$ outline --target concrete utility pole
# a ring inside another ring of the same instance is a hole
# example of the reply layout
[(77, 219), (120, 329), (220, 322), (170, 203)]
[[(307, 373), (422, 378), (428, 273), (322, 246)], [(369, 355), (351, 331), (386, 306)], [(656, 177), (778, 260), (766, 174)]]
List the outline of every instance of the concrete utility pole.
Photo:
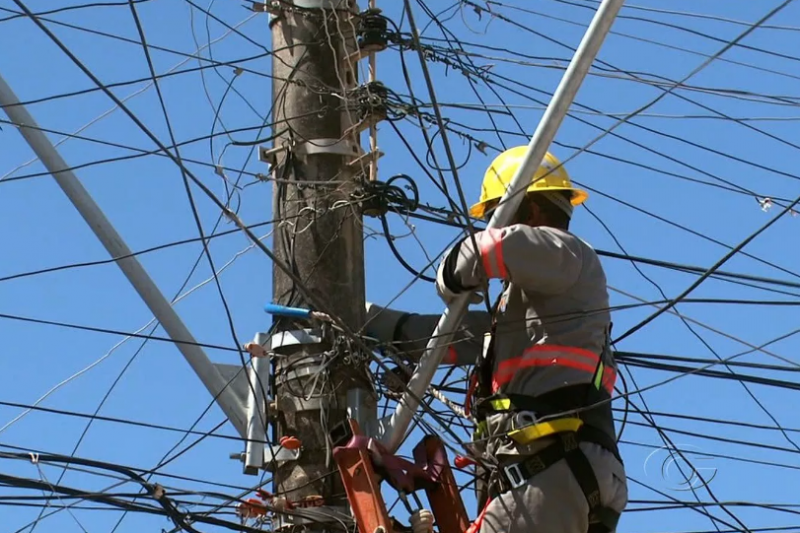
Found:
[[(274, 148), (262, 149), (261, 158), (270, 162), (273, 181), (273, 216), (282, 220), (274, 237), (274, 254), (292, 268), (328, 313), (338, 316), (353, 330), (359, 330), (365, 321), (364, 259), (360, 207), (351, 204), (362, 153), (356, 128), (350, 129), (359, 118), (343, 97), (356, 86), (357, 78), (353, 59), (357, 6), (349, 0), (296, 0), (268, 3), (273, 50)], [(275, 388), (277, 437), (294, 436), (302, 442), (302, 453), (297, 461), (280, 462), (275, 471), (275, 489), (295, 502), (309, 496), (322, 496), (325, 506), (338, 507), (347, 513), (347, 502), (334, 461), (328, 432), (350, 415), (365, 424), (372, 416), (375, 402), (363, 370), (367, 363), (332, 331), (290, 316), (276, 317), (270, 347), (275, 354)], [(273, 269), (273, 303), (300, 308), (313, 308), (312, 302), (306, 302), (292, 280), (277, 267)], [(287, 523), (297, 523), (297, 518), (287, 517)]]

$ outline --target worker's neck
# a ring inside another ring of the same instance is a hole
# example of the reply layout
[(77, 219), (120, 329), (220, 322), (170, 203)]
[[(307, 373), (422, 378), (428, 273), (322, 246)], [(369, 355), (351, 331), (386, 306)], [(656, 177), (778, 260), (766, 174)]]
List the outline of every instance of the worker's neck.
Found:
[(552, 223), (545, 218), (538, 219), (520, 223), (532, 227), (546, 227), (558, 229), (564, 231), (568, 231), (568, 227), (565, 227), (564, 225)]

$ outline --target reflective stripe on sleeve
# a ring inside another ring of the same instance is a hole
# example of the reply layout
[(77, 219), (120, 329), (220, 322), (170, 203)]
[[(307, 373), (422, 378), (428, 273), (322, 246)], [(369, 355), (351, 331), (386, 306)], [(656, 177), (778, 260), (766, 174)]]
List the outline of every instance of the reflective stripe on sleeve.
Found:
[(454, 364), (457, 362), (458, 358), (457, 352), (454, 346), (449, 346), (447, 351), (443, 358), (442, 363), (445, 364)]
[(496, 278), (505, 279), (507, 276), (507, 272), (503, 258), (502, 242), (503, 230), (498, 228), (492, 228), (481, 231), (477, 242), (480, 249), (480, 254), (484, 270), (489, 278)]

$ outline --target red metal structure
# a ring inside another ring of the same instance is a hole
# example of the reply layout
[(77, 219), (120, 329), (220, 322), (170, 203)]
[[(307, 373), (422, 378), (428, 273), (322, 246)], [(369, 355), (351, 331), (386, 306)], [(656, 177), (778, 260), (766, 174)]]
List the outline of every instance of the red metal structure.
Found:
[(381, 493), (381, 482), (386, 481), (403, 496), (421, 489), (426, 492), (439, 533), (464, 533), (469, 526), (469, 520), (449, 463), (445, 449), (440, 439), (434, 435), (425, 436), (413, 451), (414, 463), (389, 453), (378, 441), (362, 435), (356, 420), (349, 421), (350, 437), (347, 444), (334, 448), (333, 456), (338, 466), (352, 511), (360, 533), (395, 533), (394, 521), (389, 515)]

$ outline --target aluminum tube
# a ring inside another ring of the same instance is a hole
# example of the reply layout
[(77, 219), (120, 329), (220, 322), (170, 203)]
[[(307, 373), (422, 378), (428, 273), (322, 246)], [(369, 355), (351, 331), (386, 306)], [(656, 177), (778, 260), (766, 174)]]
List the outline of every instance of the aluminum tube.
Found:
[(244, 405), (234, 396), (232, 387), (226, 387), (227, 383), (199, 346), (176, 312), (141, 265), (107, 218), (48, 139), (0, 74), (0, 105), (13, 123), (18, 127), (21, 134), (107, 250), (117, 264), (209, 391), (215, 398), (220, 407), (242, 437), (246, 435)]
[[(517, 209), (524, 194), (515, 194), (527, 188), (536, 170), (541, 163), (580, 87), (608, 33), (624, 0), (603, 0), (588, 28), (546, 110), (528, 146), (528, 150), (509, 187), (487, 226), (493, 228), (505, 226)], [(445, 350), (468, 308), (468, 294), (462, 294), (443, 313), (408, 385), (409, 389), (404, 394), (391, 418), (382, 428), (381, 442), (391, 452), (396, 451), (402, 443), (411, 421), (419, 405), (419, 401), (429, 386), (443, 358)]]
[[(266, 357), (252, 357), (248, 375), (249, 383), (247, 394), (247, 436), (244, 465), (244, 473), (250, 475), (257, 475), (265, 464), (265, 447), (270, 445), (265, 443), (267, 436), (266, 411), (265, 407), (267, 399), (270, 393), (269, 389), (269, 380), (270, 358)], [(269, 337), (263, 333), (258, 333), (253, 342), (262, 346), (266, 345), (269, 341)]]

